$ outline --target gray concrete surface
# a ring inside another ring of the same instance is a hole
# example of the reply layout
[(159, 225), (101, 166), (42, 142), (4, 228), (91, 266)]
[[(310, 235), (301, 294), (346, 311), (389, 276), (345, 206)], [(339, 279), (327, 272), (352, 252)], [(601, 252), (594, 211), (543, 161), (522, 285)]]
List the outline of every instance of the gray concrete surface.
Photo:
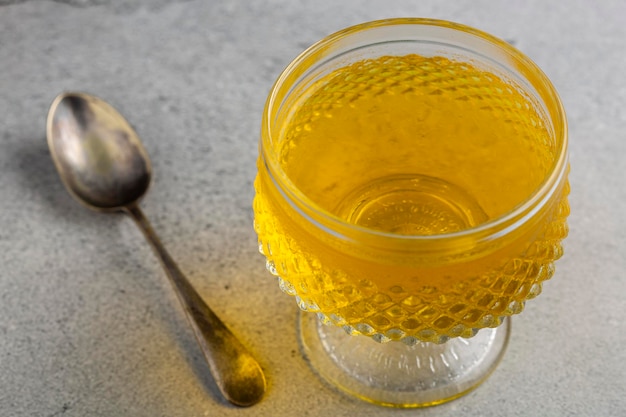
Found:
[[(451, 2), (347, 0), (116, 1), (112, 0), (34, 1), (0, 1), (0, 416), (76, 417), (81, 416), (441, 416), (622, 416), (626, 407), (626, 323), (626, 228), (626, 160), (625, 3), (620, 1), (504, 2), (473, 0)], [(540, 65), (559, 89), (569, 116), (571, 143), (571, 233), (555, 277), (515, 321), (510, 348), (500, 367), (484, 385), (464, 398), (432, 409), (398, 410), (381, 408), (343, 397), (316, 379), (299, 355), (295, 334), (296, 306), (292, 299), (280, 293), (257, 252), (250, 207), (261, 112), (267, 92), (282, 68), (302, 49), (331, 32), (358, 22), (396, 16), (418, 16), (448, 19), (474, 26), (512, 42)], [(155, 179), (143, 207), (172, 254), (208, 302), (259, 357), (270, 381), (266, 400), (251, 409), (237, 409), (222, 402), (205, 370), (201, 354), (156, 260), (129, 218), (87, 211), (72, 200), (59, 182), (45, 144), (45, 116), (52, 99), (62, 90), (81, 90), (99, 95), (118, 107), (138, 130), (154, 162)]]

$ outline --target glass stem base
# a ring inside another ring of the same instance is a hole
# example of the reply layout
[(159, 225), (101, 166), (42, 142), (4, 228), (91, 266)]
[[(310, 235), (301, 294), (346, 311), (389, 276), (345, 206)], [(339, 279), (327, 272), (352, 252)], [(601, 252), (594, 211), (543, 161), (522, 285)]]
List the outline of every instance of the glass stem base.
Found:
[(423, 342), (410, 346), (400, 342), (379, 343), (366, 336), (351, 336), (338, 326), (322, 324), (314, 313), (300, 312), (299, 331), (301, 348), (305, 357), (318, 375), (332, 386), (350, 395), (369, 402), (385, 406), (405, 408), (425, 407), (440, 404), (462, 396), (475, 388), (489, 376), (501, 359), (508, 343), (510, 331), (510, 319), (506, 318), (499, 327), (482, 329), (472, 338), (453, 338), (442, 344)]

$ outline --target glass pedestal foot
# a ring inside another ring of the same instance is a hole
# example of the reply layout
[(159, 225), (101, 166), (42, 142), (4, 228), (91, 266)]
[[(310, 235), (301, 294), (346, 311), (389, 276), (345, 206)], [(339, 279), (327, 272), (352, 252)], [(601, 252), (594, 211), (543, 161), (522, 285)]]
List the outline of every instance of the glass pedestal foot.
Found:
[(321, 378), (345, 393), (376, 404), (393, 407), (408, 408), (432, 406), (458, 398), (475, 388), (489, 376), (501, 359), (508, 343), (510, 331), (510, 318), (505, 319), (499, 327), (482, 329), (473, 338), (454, 338), (442, 344), (422, 342), (409, 346), (401, 342), (378, 343), (366, 336), (350, 336), (340, 327), (322, 324), (315, 314), (301, 312), (299, 335), (304, 356)]

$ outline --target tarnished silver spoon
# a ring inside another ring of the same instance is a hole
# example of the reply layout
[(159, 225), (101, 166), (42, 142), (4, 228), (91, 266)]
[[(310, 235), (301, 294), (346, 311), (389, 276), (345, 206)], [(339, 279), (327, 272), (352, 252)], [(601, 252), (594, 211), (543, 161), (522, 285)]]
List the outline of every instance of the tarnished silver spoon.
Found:
[(137, 203), (147, 190), (151, 179), (151, 162), (136, 133), (125, 119), (111, 106), (102, 100), (84, 93), (62, 93), (52, 102), (47, 121), (47, 140), (54, 163), (67, 190), (79, 201), (92, 209), (100, 211), (123, 211), (133, 218), (158, 256), (181, 302), (218, 387), (227, 400), (238, 406), (251, 406), (262, 398), (266, 388), (265, 377), (258, 363), (240, 342), (206, 304), (182, 273), (161, 243)]

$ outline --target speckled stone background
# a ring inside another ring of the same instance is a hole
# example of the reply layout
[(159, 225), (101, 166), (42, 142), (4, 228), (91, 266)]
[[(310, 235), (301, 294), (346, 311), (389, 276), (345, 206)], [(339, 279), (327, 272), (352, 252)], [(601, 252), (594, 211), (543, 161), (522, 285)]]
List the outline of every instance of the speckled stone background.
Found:
[[(285, 0), (173, 1), (128, 0), (0, 1), (0, 416), (74, 417), (85, 416), (248, 416), (263, 417), (302, 416), (622, 416), (626, 407), (626, 301), (626, 188), (623, 181), (626, 170), (626, 24), (626, 3), (619, 0), (551, 2), (536, 0), (522, 2), (468, 1)], [(543, 295), (528, 304), (525, 313), (515, 319), (510, 347), (500, 367), (482, 387), (461, 399), (429, 410), (398, 410), (381, 408), (344, 397), (317, 380), (300, 356), (295, 333), (296, 305), (264, 270), (252, 228), (251, 205), (260, 118), (267, 92), (283, 67), (301, 50), (328, 34), (354, 23), (395, 16), (420, 16), (452, 20), (480, 28), (515, 44), (545, 70), (561, 94), (569, 117), (571, 138), (571, 233), (555, 277), (545, 285)], [(266, 399), (251, 409), (239, 409), (224, 403), (218, 396), (177, 301), (157, 261), (130, 220), (120, 215), (102, 215), (83, 209), (68, 196), (56, 175), (45, 142), (45, 117), (52, 99), (62, 90), (81, 90), (100, 95), (122, 111), (137, 129), (154, 161), (154, 183), (142, 206), (167, 247), (205, 299), (258, 356), (270, 382)]]

